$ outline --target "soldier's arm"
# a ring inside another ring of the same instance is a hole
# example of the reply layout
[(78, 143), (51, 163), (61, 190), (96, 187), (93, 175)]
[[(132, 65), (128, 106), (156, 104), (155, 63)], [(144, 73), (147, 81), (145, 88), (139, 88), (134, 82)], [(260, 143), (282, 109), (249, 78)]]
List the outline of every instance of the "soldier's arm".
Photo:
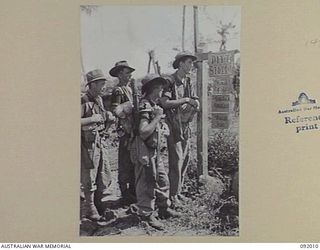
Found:
[[(142, 101), (140, 104), (140, 114), (139, 131), (140, 137), (144, 140), (145, 140), (154, 132), (161, 120), (165, 115), (164, 116), (162, 107), (156, 106), (152, 109), (150, 105), (151, 104), (145, 103)], [(154, 118), (150, 119), (152, 117), (151, 114), (152, 112), (154, 116)]]
[(81, 118), (81, 126), (85, 126), (91, 124), (101, 122), (103, 122), (103, 118), (102, 115), (98, 114), (94, 114), (93, 116), (84, 118)]
[(186, 97), (187, 98), (183, 98), (176, 100), (170, 100), (167, 96), (163, 96), (160, 100), (161, 106), (165, 109), (176, 108), (183, 104), (188, 103), (190, 102), (190, 98)]
[(164, 87), (163, 91), (162, 96), (160, 99), (160, 103), (163, 108), (165, 109), (176, 108), (188, 102), (190, 98), (185, 98), (177, 99), (177, 100), (174, 98), (173, 97), (172, 91), (173, 92), (171, 85), (172, 87), (174, 83), (172, 78), (170, 76), (166, 76), (168, 77), (165, 77), (167, 83)]
[(103, 121), (103, 119), (102, 115), (98, 114), (94, 114), (93, 116), (89, 117), (85, 117), (84, 119), (83, 115), (84, 117), (84, 105), (82, 105), (81, 108), (81, 126), (85, 126), (91, 124)]
[(154, 132), (157, 126), (157, 125), (160, 121), (162, 117), (163, 116), (158, 115), (149, 123), (147, 119), (142, 118), (140, 121), (139, 128), (139, 133), (142, 139), (145, 140)]
[(93, 123), (92, 120), (92, 118), (90, 117), (86, 117), (88, 118), (81, 118), (81, 126), (85, 126)]

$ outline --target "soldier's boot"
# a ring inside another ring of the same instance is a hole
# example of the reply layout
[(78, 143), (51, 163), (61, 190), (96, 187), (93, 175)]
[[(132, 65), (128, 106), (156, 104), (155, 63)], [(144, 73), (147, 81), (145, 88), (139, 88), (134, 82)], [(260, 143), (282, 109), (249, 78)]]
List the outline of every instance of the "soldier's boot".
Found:
[(181, 213), (174, 210), (170, 208), (159, 208), (158, 214), (160, 219), (174, 218), (181, 217), (182, 215)]
[(110, 221), (116, 218), (116, 216), (114, 212), (111, 209), (107, 208), (106, 204), (103, 202), (103, 198), (107, 197), (105, 196), (107, 195), (101, 192), (96, 192), (94, 195), (94, 203), (97, 210), (97, 211), (102, 218), (100, 219), (106, 221)]
[(139, 220), (147, 222), (149, 226), (150, 226), (158, 230), (164, 230), (164, 225), (155, 217), (154, 213), (148, 214), (149, 215), (145, 214), (139, 212), (139, 209), (136, 204), (132, 204), (134, 205), (131, 205), (126, 213), (134, 215), (139, 218)]
[(102, 216), (100, 216), (94, 203), (94, 192), (89, 191), (91, 192), (86, 192), (84, 193), (85, 197), (85, 214), (86, 218), (87, 218), (94, 221), (98, 221), (102, 220)]
[(149, 225), (157, 230), (162, 230), (160, 231), (164, 230), (164, 225), (165, 224), (161, 223), (153, 214), (149, 216), (144, 219)]

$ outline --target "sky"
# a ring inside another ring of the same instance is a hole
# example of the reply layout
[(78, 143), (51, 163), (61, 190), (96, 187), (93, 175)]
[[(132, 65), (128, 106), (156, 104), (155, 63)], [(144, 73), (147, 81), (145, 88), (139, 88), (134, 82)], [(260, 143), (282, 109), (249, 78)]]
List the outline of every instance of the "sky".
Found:
[[(172, 63), (175, 55), (181, 50), (182, 42), (182, 6), (109, 6), (97, 6), (90, 15), (84, 11), (81, 11), (81, 46), (83, 66), (85, 72), (98, 68), (102, 69), (106, 76), (109, 76), (109, 71), (117, 61), (127, 60), (130, 66), (136, 69), (133, 76), (137, 78), (142, 77), (147, 73), (148, 59), (148, 51), (154, 49), (156, 57), (160, 64), (162, 73), (168, 73), (173, 72)], [(237, 26), (230, 31), (230, 35), (227, 44), (227, 50), (240, 49), (240, 22), (241, 18), (240, 7), (236, 6), (199, 6), (199, 34), (205, 39), (209, 39), (212, 41), (207, 46), (206, 50), (215, 52), (219, 50), (219, 43), (213, 41), (218, 41), (220, 37), (217, 32), (220, 19), (223, 24), (231, 22)], [(185, 35), (185, 49), (194, 52), (193, 37), (193, 6), (186, 6), (186, 12)]]

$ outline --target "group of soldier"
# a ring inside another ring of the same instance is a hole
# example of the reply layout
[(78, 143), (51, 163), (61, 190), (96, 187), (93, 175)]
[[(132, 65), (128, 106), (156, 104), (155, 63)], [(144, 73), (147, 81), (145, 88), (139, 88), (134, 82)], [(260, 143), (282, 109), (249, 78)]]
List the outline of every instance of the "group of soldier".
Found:
[[(184, 179), (189, 162), (190, 142), (191, 132), (190, 123), (200, 108), (200, 104), (191, 84), (189, 75), (196, 57), (190, 52), (184, 51), (177, 54), (173, 63), (173, 68), (177, 70), (170, 75), (147, 74), (142, 80), (141, 94), (139, 102), (132, 74), (136, 70), (128, 65), (127, 61), (119, 61), (108, 73), (113, 77), (118, 78), (118, 84), (113, 90), (111, 100), (111, 107), (105, 107), (101, 96), (106, 86), (106, 79), (101, 70), (97, 69), (87, 73), (86, 77), (88, 89), (86, 93), (81, 99), (81, 184), (84, 195), (85, 215), (88, 219), (96, 221), (106, 220), (104, 206), (102, 200), (106, 195), (111, 182), (111, 174), (108, 160), (109, 156), (107, 150), (108, 130), (112, 124), (116, 124), (119, 139), (118, 160), (118, 182), (121, 193), (121, 200), (123, 205), (128, 206), (128, 211), (158, 230), (164, 229), (161, 219), (181, 216), (180, 208), (189, 200), (182, 193)], [(168, 172), (164, 167), (160, 154), (161, 145), (163, 141), (167, 141), (168, 155)]]

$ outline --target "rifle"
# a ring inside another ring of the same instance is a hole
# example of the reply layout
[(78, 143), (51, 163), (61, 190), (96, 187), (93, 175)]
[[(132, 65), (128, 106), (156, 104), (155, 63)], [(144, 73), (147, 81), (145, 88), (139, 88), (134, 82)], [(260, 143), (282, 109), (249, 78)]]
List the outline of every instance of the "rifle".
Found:
[(132, 79), (130, 81), (130, 86), (132, 90), (132, 97), (133, 108), (132, 112), (133, 118), (132, 130), (131, 147), (131, 151), (130, 153), (132, 162), (137, 163), (138, 163), (139, 159), (139, 145), (138, 141), (139, 133), (139, 99), (135, 86), (135, 81), (136, 80)]
[(139, 134), (139, 96), (136, 89), (135, 84), (135, 80), (132, 78), (130, 81), (130, 86), (132, 90), (133, 102), (133, 132), (134, 136), (138, 136)]

